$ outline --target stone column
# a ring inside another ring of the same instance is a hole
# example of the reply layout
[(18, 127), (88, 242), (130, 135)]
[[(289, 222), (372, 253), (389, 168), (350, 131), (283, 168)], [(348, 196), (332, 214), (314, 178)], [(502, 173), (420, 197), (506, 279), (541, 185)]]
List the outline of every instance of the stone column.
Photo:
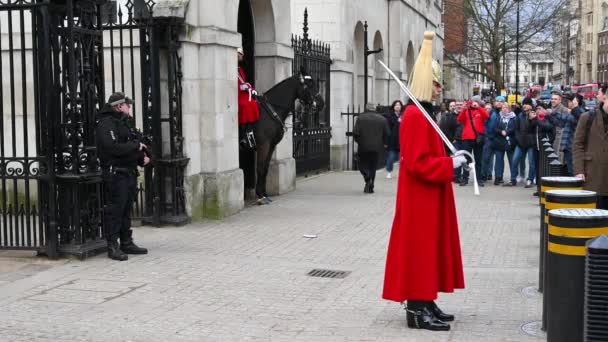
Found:
[[(256, 43), (256, 83), (258, 91), (263, 92), (269, 89), (276, 84), (285, 79), (292, 76), (292, 70), (293, 50), (290, 45), (276, 42)], [(269, 195), (277, 195), (295, 190), (296, 168), (296, 163), (293, 157), (293, 132), (291, 128), (286, 131), (282, 140), (277, 146), (270, 163), (269, 171), (267, 177), (267, 191)], [(292, 117), (290, 116), (286, 123), (286, 127), (291, 127), (291, 123)]]
[[(256, 30), (255, 60), (256, 70), (256, 86), (258, 91), (262, 92), (266, 91), (281, 81), (292, 76), (292, 62), (294, 55), (291, 45), (291, 2), (279, 0), (255, 0), (251, 1)], [(293, 133), (290, 128), (285, 134), (283, 138), (276, 148), (271, 160), (267, 177), (267, 191), (269, 195), (277, 195), (295, 190), (296, 168), (296, 163), (293, 157)], [(285, 124), (289, 127), (292, 125), (290, 116)]]
[(354, 67), (352, 63), (334, 60), (331, 66), (331, 86), (330, 95), (331, 99), (330, 118), (330, 122), (332, 129), (332, 136), (330, 144), (330, 163), (331, 169), (340, 171), (348, 169), (347, 160), (347, 140), (346, 133), (348, 129), (346, 117), (341, 116), (341, 112), (346, 112), (348, 107), (353, 105), (353, 73)]
[(192, 219), (210, 218), (219, 219), (237, 212), (244, 207), (243, 192), (244, 183), (242, 170), (238, 166), (237, 99), (237, 61), (236, 48), (240, 45), (241, 37), (236, 31), (238, 0), (223, 1), (221, 6), (215, 1), (191, 1), (186, 14), (186, 27), (182, 42), (183, 56), (183, 130), (185, 141), (185, 153), (191, 160), (186, 172), (186, 183), (187, 203)]

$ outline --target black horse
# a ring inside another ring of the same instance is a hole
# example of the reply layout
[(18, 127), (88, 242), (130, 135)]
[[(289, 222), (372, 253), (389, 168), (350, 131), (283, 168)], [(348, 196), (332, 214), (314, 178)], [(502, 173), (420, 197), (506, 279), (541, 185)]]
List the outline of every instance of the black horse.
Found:
[[(323, 109), (324, 101), (318, 93), (318, 87), (315, 80), (302, 68), (299, 74), (288, 78), (275, 85), (262, 96), (257, 97), (260, 113), (260, 117), (254, 132), (257, 148), (256, 147), (257, 159), (255, 176), (255, 191), (258, 204), (267, 204), (271, 202), (266, 192), (266, 180), (272, 155), (277, 145), (282, 139), (286, 130), (285, 123), (286, 118), (294, 111), (296, 99), (302, 106), (312, 106), (319, 111)], [(247, 178), (251, 178), (246, 174), (254, 171), (242, 164), (245, 174), (247, 188)], [(245, 158), (244, 164), (253, 165), (253, 159)]]

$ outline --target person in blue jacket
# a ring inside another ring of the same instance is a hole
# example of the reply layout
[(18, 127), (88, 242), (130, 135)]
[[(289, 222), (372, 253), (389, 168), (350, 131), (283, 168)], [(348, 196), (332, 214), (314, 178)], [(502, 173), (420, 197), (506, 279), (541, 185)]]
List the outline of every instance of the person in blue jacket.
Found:
[(501, 96), (497, 96), (491, 109), (489, 112), (489, 119), (485, 123), (485, 132), (486, 132), (482, 155), (482, 178), (484, 181), (488, 181), (492, 179), (492, 170), (494, 162), (495, 152), (493, 148), (493, 140), (495, 136), (494, 128), (499, 120), (502, 105), (505, 101), (505, 98)]

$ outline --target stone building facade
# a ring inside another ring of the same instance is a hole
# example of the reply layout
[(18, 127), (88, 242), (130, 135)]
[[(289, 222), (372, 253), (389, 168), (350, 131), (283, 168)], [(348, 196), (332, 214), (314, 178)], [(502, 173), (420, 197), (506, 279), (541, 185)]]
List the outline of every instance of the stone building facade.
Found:
[[(347, 158), (346, 119), (341, 116), (341, 112), (346, 112), (348, 106), (364, 107), (364, 67), (368, 68), (368, 102), (377, 104), (386, 105), (397, 99), (405, 100), (397, 84), (389, 79), (389, 76), (376, 61), (382, 59), (402, 80), (407, 81), (412, 69), (423, 39), (423, 32), (427, 30), (437, 32), (434, 42), (433, 55), (441, 64), (443, 60), (443, 45), (444, 35), (441, 20), (443, 0), (408, 1), (402, 0), (292, 0), (291, 13), (291, 32), (300, 32), (302, 25), (304, 8), (308, 9), (309, 34), (311, 38), (325, 41), (331, 45), (332, 60), (331, 83), (331, 125), (332, 129), (331, 152), (331, 167), (335, 170), (347, 169)], [(368, 28), (368, 46), (370, 50), (382, 49), (381, 53), (370, 55), (366, 67), (364, 61), (364, 26), (367, 21)]]

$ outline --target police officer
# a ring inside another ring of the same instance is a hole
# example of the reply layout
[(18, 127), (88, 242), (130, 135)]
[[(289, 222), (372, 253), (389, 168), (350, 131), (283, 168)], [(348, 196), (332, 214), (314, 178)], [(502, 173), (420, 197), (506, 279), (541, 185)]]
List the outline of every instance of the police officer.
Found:
[[(103, 174), (105, 202), (104, 219), (108, 244), (108, 257), (114, 260), (124, 261), (128, 259), (128, 254), (147, 254), (147, 249), (139, 247), (133, 242), (130, 213), (137, 192), (137, 166), (144, 166), (150, 164), (150, 159), (146, 152), (147, 146), (138, 140), (130, 123), (132, 119), (130, 112), (133, 101), (122, 93), (118, 92), (112, 94), (107, 102), (97, 115), (97, 122), (96, 133), (98, 153)], [(120, 237), (120, 245), (117, 243)]]

